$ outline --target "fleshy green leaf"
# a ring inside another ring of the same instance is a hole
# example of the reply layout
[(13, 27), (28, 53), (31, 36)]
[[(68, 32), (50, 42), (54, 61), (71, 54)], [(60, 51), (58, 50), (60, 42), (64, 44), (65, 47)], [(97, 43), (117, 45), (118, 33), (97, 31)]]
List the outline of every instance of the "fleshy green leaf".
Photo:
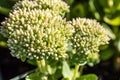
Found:
[(26, 80), (39, 80), (40, 77), (38, 73), (33, 73), (29, 75), (26, 77)]
[(75, 80), (98, 80), (98, 77), (94, 74), (89, 74), (81, 76), (80, 77)]
[(6, 8), (0, 6), (0, 13), (7, 15), (8, 15), (8, 14), (10, 11), (10, 9)]
[(36, 60), (34, 59), (32, 60), (27, 60), (28, 63), (32, 65), (37, 65)]
[(25, 80), (47, 80), (47, 76), (44, 75), (39, 73), (40, 72), (36, 72), (31, 74), (27, 76), (26, 76)]
[(118, 16), (112, 19), (110, 19), (106, 16), (105, 15), (104, 20), (105, 22), (113, 26), (119, 26), (120, 24), (120, 16)]
[(116, 40), (116, 36), (107, 24), (103, 23), (102, 25), (103, 25), (105, 29), (107, 34), (110, 38), (114, 40), (115, 38)]
[(100, 56), (101, 60), (106, 60), (110, 59), (113, 55), (114, 54), (113, 50), (109, 48), (110, 49), (107, 49), (103, 51), (101, 51)]
[(66, 78), (72, 79), (73, 74), (71, 70), (70, 69), (69, 65), (68, 64), (66, 61), (63, 61), (62, 72), (62, 73), (65, 79)]

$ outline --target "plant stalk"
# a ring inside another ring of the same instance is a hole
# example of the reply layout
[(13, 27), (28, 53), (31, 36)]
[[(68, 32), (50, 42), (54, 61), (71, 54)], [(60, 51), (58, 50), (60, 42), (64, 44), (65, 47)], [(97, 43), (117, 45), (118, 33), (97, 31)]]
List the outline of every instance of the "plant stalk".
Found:
[(84, 66), (80, 66), (80, 72), (79, 76), (81, 76), (83, 71)]
[(38, 68), (41, 73), (47, 74), (46, 68), (46, 64), (44, 59), (42, 60), (37, 60), (37, 64)]
[(74, 73), (72, 79), (72, 80), (76, 80), (77, 74), (79, 69), (79, 65), (75, 65)]

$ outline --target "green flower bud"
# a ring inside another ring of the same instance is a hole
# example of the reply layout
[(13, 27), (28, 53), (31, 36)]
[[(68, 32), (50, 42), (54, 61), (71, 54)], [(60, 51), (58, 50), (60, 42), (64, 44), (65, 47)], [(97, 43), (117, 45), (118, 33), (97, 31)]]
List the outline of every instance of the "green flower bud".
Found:
[[(73, 19), (72, 23), (75, 29), (75, 33), (74, 31), (71, 41), (72, 42), (72, 46), (75, 52), (74, 55), (78, 55), (77, 56), (72, 59), (76, 60), (77, 59), (73, 59), (77, 57), (78, 57), (78, 60), (79, 58), (81, 62), (81, 59), (84, 59), (82, 58), (87, 59), (85, 60), (81, 63), (78, 64), (81, 64), (86, 63), (86, 62), (88, 58), (88, 55), (90, 55), (92, 53), (93, 58), (94, 58), (93, 54), (96, 54), (94, 55), (98, 54), (99, 50), (99, 46), (101, 45), (108, 44), (109, 39), (106, 33), (104, 28), (97, 22), (94, 20), (82, 18), (76, 18), (78, 19)], [(80, 57), (83, 56), (83, 58)], [(91, 56), (89, 56), (90, 57), (91, 60)]]

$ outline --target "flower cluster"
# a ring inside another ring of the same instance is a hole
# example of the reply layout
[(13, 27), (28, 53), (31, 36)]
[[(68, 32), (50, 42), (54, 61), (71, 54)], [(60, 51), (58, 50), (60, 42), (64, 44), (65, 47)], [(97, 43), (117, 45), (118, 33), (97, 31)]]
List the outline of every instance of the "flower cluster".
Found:
[(63, 15), (67, 12), (69, 12), (69, 7), (64, 1), (60, 0), (22, 0), (24, 1), (19, 1), (19, 2), (15, 4), (13, 8), (15, 9), (13, 10), (16, 10), (20, 8), (21, 10), (23, 8), (28, 10), (39, 9), (45, 9), (43, 10), (48, 9), (53, 10), (55, 12), (60, 15), (65, 16)]
[[(13, 12), (10, 13), (9, 18), (8, 18), (1, 24), (5, 27), (2, 28), (2, 32), (7, 38), (8, 36), (8, 46), (11, 51), (11, 54), (14, 56), (23, 60), (28, 59), (47, 59), (45, 60), (51, 59), (56, 60), (64, 58), (68, 57), (67, 56), (67, 52), (66, 54), (68, 40), (69, 38), (72, 34), (72, 25), (64, 19), (54, 11), (48, 8), (46, 9), (36, 9), (41, 7), (34, 8), (32, 7), (39, 6), (43, 6), (38, 4), (37, 3), (37, 1), (41, 2), (43, 4), (41, 0), (29, 1), (30, 0), (25, 0), (17, 3), (14, 7), (17, 6), (13, 11)], [(61, 0), (58, 0), (59, 2), (61, 1), (61, 3), (55, 2), (56, 0), (48, 0), (49, 3), (46, 2), (48, 1), (43, 0), (44, 4), (47, 4), (51, 6), (54, 4), (52, 3), (56, 3), (57, 6), (53, 7), (53, 8), (57, 7), (63, 9), (63, 6), (60, 4), (63, 4), (64, 5)], [(22, 9), (20, 6), (20, 5), (24, 7)], [(36, 4), (31, 3), (33, 2), (36, 3)]]
[[(19, 11), (22, 11), (20, 12), (24, 11), (39, 10), (49, 10), (47, 9), (51, 10), (52, 14), (57, 15), (59, 15), (63, 17), (67, 11), (68, 13), (69, 11), (69, 7), (65, 2), (61, 0), (56, 0), (58, 1), (54, 0), (21, 0), (23, 1), (18, 1), (13, 7), (13, 9), (10, 14), (9, 16), (11, 17), (15, 14), (19, 14), (18, 10)], [(7, 28), (9, 27), (10, 29), (9, 25), (10, 27), (9, 23), (4, 24), (5, 22), (4, 22), (1, 24), (5, 27), (2, 27), (1, 33), (4, 37), (8, 37), (9, 36), (8, 33), (9, 32)], [(8, 17), (8, 20), (7, 19), (6, 17), (7, 22), (9, 20), (13, 19), (13, 20), (13, 21), (10, 21), (12, 23), (15, 23), (13, 22), (14, 20), (14, 17), (10, 19)], [(19, 19), (17, 15), (16, 16), (17, 20), (18, 22), (18, 18)], [(14, 26), (13, 24), (12, 26)]]
[[(88, 19), (80, 19), (82, 18), (73, 19), (73, 21), (65, 21), (67, 20), (63, 18), (64, 13), (69, 11), (67, 4), (61, 0), (22, 0), (15, 4), (12, 11), (9, 16), (4, 22), (2, 22), (3, 27), (1, 28), (1, 32), (5, 37), (9, 37), (7, 42), (12, 55), (23, 60), (30, 59), (39, 59), (52, 60), (56, 60), (69, 58), (74, 62), (72, 63), (84, 64), (89, 60), (98, 58), (99, 46), (102, 45), (107, 44), (109, 39), (104, 29), (99, 23), (94, 20)], [(68, 48), (69, 46), (73, 49), (69, 51), (71, 53), (67, 53), (69, 52)]]
[[(72, 38), (71, 39), (73, 50), (74, 48), (74, 52), (75, 54), (73, 55), (77, 55), (76, 58), (76, 59), (81, 59), (85, 60), (81, 63), (86, 63), (87, 60), (84, 59), (91, 58), (91, 54), (92, 56), (98, 54), (99, 50), (99, 46), (102, 45), (107, 44), (109, 39), (106, 33), (104, 28), (99, 23), (94, 20), (82, 18), (76, 18), (78, 19), (73, 19), (72, 23), (75, 29), (75, 33), (74, 31)], [(79, 58), (83, 55), (84, 55), (83, 58)], [(81, 60), (77, 60), (79, 61)]]

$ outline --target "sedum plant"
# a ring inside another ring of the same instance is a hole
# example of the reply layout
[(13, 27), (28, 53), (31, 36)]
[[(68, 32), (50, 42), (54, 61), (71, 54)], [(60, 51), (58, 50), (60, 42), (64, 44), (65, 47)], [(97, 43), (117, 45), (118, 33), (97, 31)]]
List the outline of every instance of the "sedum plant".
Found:
[[(81, 72), (79, 69), (80, 66), (82, 68), (85, 64), (94, 65), (94, 64), (99, 62), (99, 46), (101, 45), (108, 44), (109, 39), (106, 33), (104, 28), (95, 20), (83, 18), (78, 18), (74, 19), (71, 21), (67, 21), (65, 18), (65, 13), (69, 11), (69, 7), (66, 3), (61, 0), (23, 0), (18, 2), (13, 7), (13, 9), (9, 15), (8, 19), (7, 17), (1, 24), (4, 26), (1, 29), (1, 33), (3, 36), (8, 38), (7, 43), (8, 46), (11, 51), (12, 56), (16, 57), (21, 60), (24, 61), (28, 60), (28, 62), (33, 64), (37, 66), (37, 69), (32, 73), (26, 76), (25, 80), (56, 80), (60, 79), (65, 80), (84, 80), (82, 79), (88, 80), (90, 76), (94, 77), (94, 80), (97, 80), (97, 76), (93, 75), (80, 76)], [(76, 67), (71, 67), (74, 66)]]

